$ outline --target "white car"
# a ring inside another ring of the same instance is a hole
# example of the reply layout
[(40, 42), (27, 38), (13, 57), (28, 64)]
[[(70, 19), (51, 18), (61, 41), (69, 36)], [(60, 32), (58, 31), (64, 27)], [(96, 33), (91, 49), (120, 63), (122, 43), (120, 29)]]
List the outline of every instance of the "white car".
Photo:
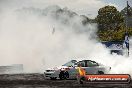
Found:
[(54, 79), (58, 79), (56, 78), (63, 79), (76, 79), (77, 75), (79, 74), (78, 69), (78, 68), (80, 65), (82, 69), (83, 68), (86, 72), (86, 74), (105, 74), (109, 72), (111, 68), (112, 67), (105, 66), (94, 61), (90, 60), (85, 60), (79, 61), (77, 62), (76, 60), (72, 60), (63, 65), (58, 67), (52, 68), (48, 68), (50, 69), (45, 70), (44, 75), (47, 80), (47, 78)]

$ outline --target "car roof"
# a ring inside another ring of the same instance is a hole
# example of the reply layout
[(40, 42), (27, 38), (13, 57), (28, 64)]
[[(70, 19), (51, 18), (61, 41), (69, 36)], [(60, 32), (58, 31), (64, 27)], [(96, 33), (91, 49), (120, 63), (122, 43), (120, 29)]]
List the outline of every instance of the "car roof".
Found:
[[(93, 61), (91, 60), (80, 60), (83, 61)], [(79, 62), (80, 62), (80, 61), (79, 60)], [(94, 62), (95, 62), (95, 61), (94, 60)]]

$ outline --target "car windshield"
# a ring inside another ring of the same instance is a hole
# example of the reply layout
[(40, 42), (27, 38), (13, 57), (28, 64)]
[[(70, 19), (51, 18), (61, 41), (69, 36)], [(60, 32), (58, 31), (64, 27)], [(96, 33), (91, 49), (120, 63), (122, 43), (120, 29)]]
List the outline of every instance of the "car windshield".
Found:
[(78, 62), (76, 60), (72, 60), (68, 62), (61, 66), (66, 66), (71, 67), (76, 66), (74, 65)]

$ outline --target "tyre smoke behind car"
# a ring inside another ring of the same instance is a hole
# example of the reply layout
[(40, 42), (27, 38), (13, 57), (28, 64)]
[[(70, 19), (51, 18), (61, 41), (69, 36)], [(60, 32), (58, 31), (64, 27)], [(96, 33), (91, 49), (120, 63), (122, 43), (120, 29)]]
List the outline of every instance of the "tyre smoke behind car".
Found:
[[(1, 7), (0, 12), (0, 52), (0, 65), (17, 64), (23, 64), (24, 66), (24, 71), (27, 72), (43, 72), (45, 68), (59, 66), (63, 64), (69, 60), (74, 59), (80, 60), (83, 59), (89, 59), (94, 60), (108, 66), (112, 67), (111, 73), (126, 73), (132, 74), (132, 67), (131, 65), (132, 61), (132, 57), (131, 55), (132, 51), (130, 51), (130, 57), (116, 55), (116, 54), (112, 55), (110, 54), (108, 49), (104, 48), (106, 47), (100, 43), (96, 35), (97, 28), (97, 24), (89, 23), (85, 25), (81, 22), (85, 19), (67, 8), (62, 8), (56, 5), (46, 7), (42, 7), (32, 6), (28, 3), (25, 2), (26, 6), (20, 5), (19, 6), (14, 2), (13, 4), (9, 5), (9, 7), (4, 6), (5, 2)], [(132, 41), (130, 40), (131, 44), (129, 45), (132, 46)], [(11, 2), (7, 0), (8, 4), (9, 3)]]

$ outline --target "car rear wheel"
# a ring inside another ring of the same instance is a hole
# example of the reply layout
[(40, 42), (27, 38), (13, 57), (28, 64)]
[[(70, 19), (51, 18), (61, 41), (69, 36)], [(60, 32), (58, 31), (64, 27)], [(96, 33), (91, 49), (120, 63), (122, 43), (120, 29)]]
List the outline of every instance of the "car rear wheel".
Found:
[(99, 73), (100, 75), (105, 73), (102, 71), (98, 71), (98, 75)]
[(62, 81), (64, 79), (68, 79), (69, 77), (69, 73), (66, 71), (61, 71), (59, 75), (59, 77)]

